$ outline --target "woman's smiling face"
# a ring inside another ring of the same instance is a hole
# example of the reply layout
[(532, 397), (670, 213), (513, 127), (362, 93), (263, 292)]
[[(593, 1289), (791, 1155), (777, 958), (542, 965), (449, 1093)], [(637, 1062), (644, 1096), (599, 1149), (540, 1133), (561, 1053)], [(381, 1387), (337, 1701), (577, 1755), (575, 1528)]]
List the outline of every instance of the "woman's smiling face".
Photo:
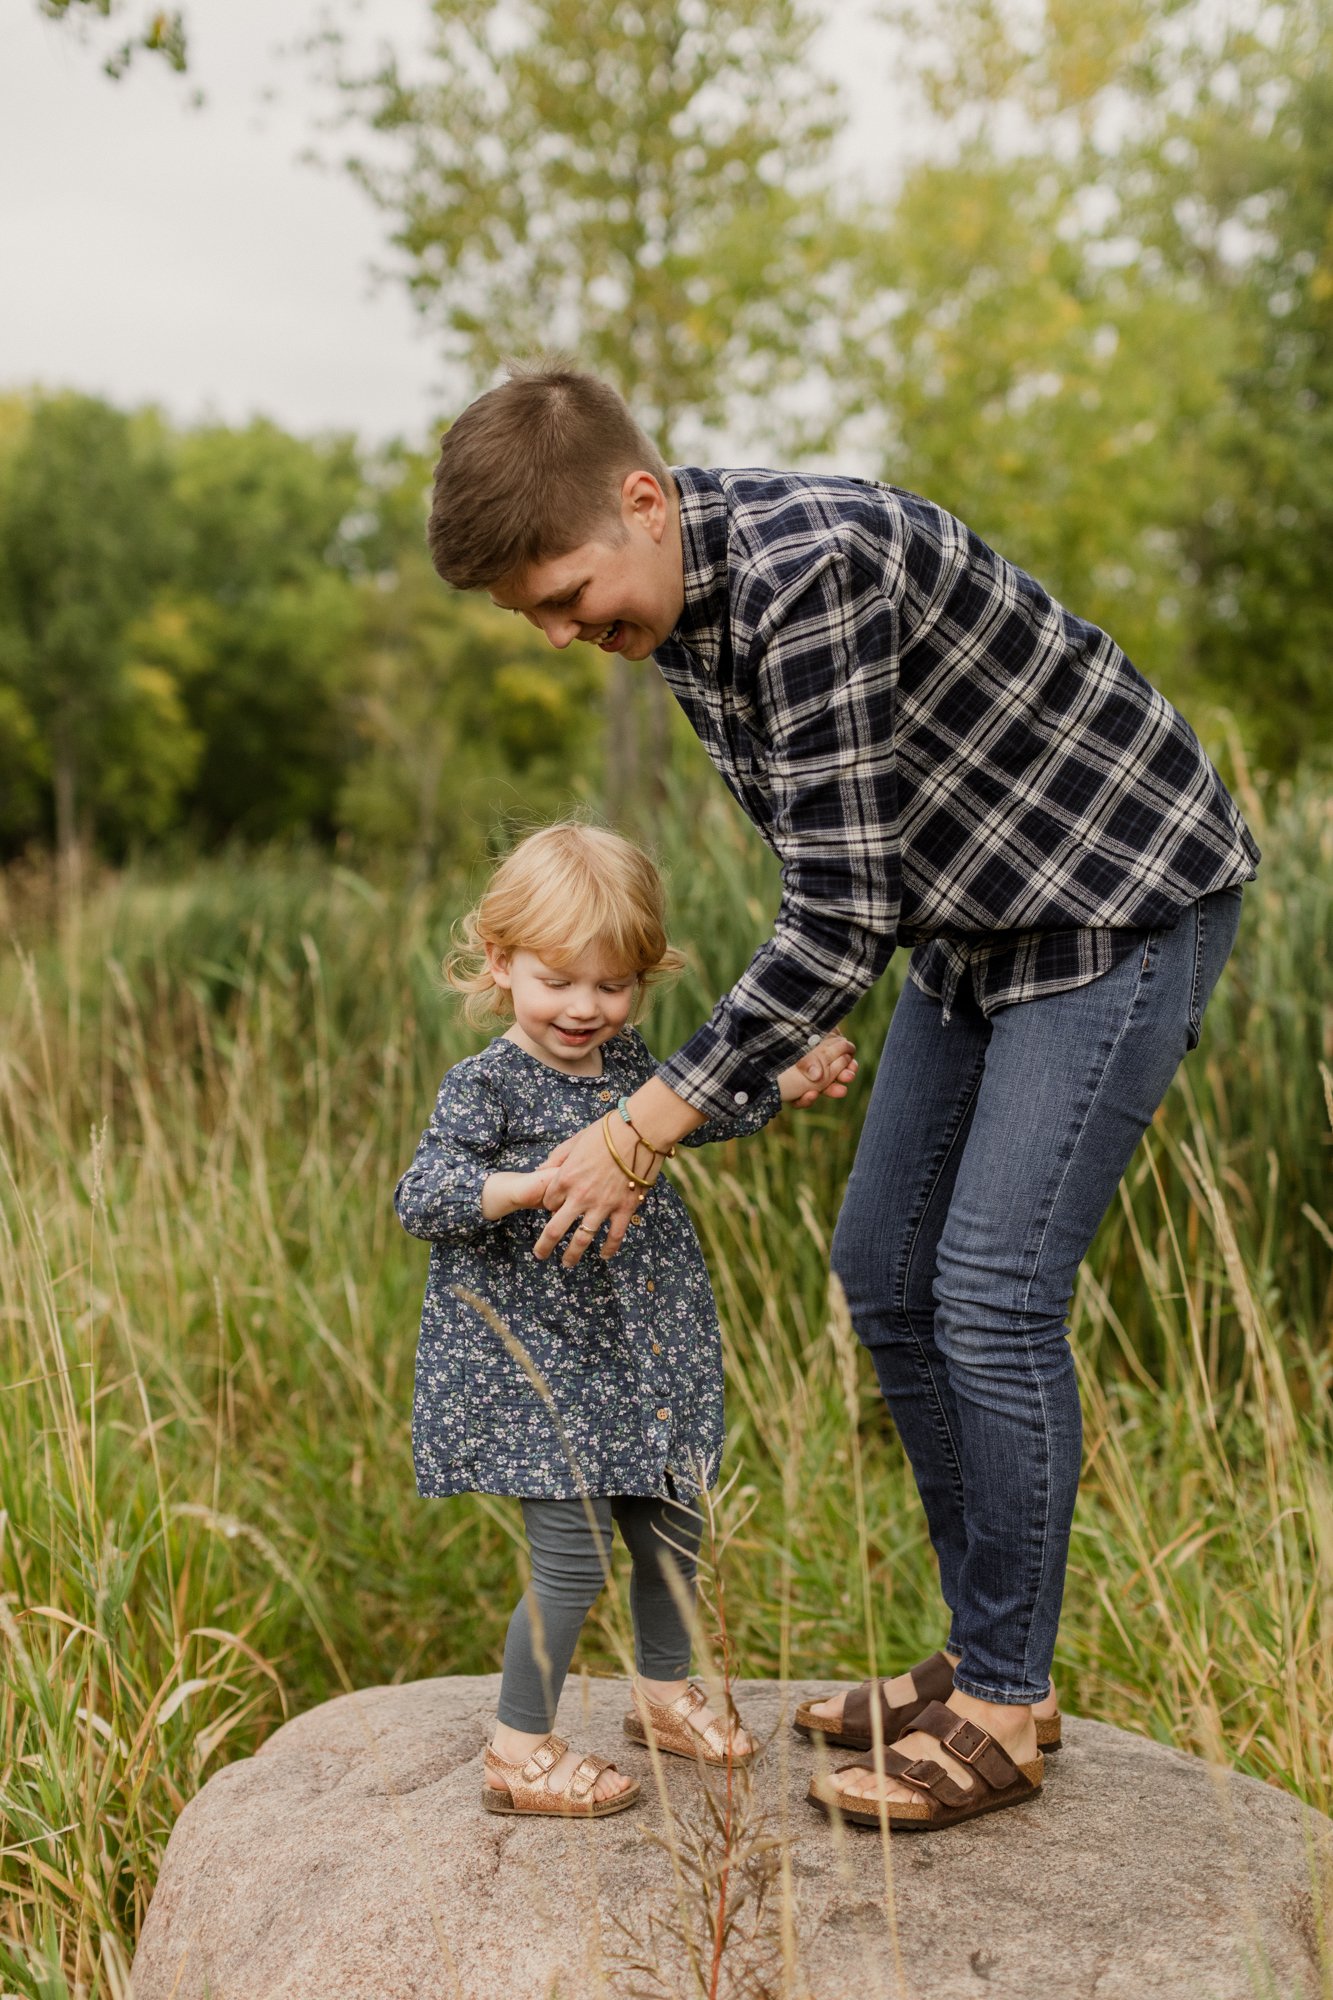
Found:
[(644, 660), (669, 636), (679, 619), (684, 602), (683, 569), (676, 502), (647, 471), (628, 474), (622, 489), (620, 536), (589, 540), (570, 552), (546, 559), (491, 589), (492, 602), (525, 616), (559, 650), (579, 639), (630, 660)]

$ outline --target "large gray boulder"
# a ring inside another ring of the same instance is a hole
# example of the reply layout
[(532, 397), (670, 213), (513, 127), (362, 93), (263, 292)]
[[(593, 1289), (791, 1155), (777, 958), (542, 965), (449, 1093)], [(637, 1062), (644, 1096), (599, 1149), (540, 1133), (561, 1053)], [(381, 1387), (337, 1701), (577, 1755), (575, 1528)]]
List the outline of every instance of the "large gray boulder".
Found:
[[(635, 1809), (591, 1825), (491, 1816), (480, 1809), (481, 1753), (498, 1686), (495, 1675), (371, 1689), (329, 1702), (281, 1727), (255, 1757), (220, 1770), (186, 1808), (173, 1832), (134, 1966), (133, 2000), (576, 2000), (705, 1992), (687, 1972), (690, 1942), (709, 1964), (719, 1844), (694, 1766), (668, 1758), (657, 1781), (648, 1754), (621, 1736), (626, 1684), (600, 1678), (568, 1688), (557, 1727), (643, 1780), (645, 1800)], [(1333, 1875), (1333, 1824), (1282, 1792), (1093, 1721), (1070, 1720), (1040, 1801), (938, 1834), (893, 1836), (831, 1825), (804, 1800), (816, 1753), (785, 1725), (793, 1702), (829, 1684), (749, 1682), (737, 1691), (747, 1723), (770, 1740), (752, 1784), (737, 1787), (731, 1883), (769, 1881), (765, 1896), (745, 1902), (728, 1943), (718, 1993), (796, 2000), (1218, 2000), (1318, 2000), (1320, 1939), (1333, 1929), (1316, 1911)], [(659, 1838), (675, 1826), (675, 1854)]]

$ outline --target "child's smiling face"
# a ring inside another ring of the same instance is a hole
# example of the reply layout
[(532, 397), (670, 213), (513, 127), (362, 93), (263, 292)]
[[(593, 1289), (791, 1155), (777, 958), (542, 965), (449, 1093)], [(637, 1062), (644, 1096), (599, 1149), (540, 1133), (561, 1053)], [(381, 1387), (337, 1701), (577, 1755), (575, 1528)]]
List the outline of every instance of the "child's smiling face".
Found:
[(593, 951), (574, 963), (557, 966), (549, 964), (532, 951), (519, 949), (507, 954), (487, 944), (487, 964), (497, 986), (509, 993), (515, 1019), (506, 1036), (547, 1065), (573, 1073), (599, 1074), (602, 1068), (600, 1046), (620, 1031), (629, 1019), (638, 989), (638, 976), (608, 962), (604, 955)]
[(630, 660), (645, 660), (669, 635), (679, 620), (684, 602), (683, 569), (677, 503), (648, 472), (632, 472), (621, 489), (621, 538), (592, 539), (566, 554), (545, 559), (516, 577), (495, 585), (489, 594), (499, 607), (521, 613), (561, 651), (577, 638)]

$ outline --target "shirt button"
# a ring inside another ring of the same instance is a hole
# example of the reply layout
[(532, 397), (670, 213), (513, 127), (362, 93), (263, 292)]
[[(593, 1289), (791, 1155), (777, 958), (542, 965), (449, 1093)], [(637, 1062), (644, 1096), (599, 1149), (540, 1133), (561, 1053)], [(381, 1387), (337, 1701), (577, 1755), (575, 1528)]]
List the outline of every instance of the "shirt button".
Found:
[(669, 1417), (669, 1412), (667, 1408), (663, 1407), (656, 1410), (656, 1417), (658, 1421), (667, 1421)]
[(650, 1279), (646, 1281), (646, 1290), (650, 1293), (655, 1292), (655, 1281)]
[(742, 1106), (749, 1102), (749, 1094), (743, 1091), (739, 1091), (734, 1094), (734, 1101), (737, 1105)]
[(660, 1343), (653, 1341), (651, 1344), (651, 1350), (654, 1355), (660, 1355), (662, 1351)]
[(630, 1218), (632, 1225), (641, 1225), (643, 1221), (642, 1215), (636, 1212)]
[(808, 1036), (808, 1045), (812, 1047), (816, 1046), (820, 1042), (821, 1037), (818, 1031), (812, 1031)]
[(600, 1100), (604, 1102), (610, 1102), (612, 1098), (612, 1093), (608, 1090), (603, 1089), (599, 1094)]

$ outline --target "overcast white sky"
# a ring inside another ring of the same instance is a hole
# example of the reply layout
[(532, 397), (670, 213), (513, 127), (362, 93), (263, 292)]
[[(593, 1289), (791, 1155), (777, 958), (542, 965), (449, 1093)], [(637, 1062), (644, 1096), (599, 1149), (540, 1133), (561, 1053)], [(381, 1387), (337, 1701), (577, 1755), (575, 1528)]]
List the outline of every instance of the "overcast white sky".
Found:
[[(303, 63), (275, 52), (314, 24), (316, 0), (185, 0), (193, 74), (177, 79), (159, 58), (141, 56), (127, 78), (114, 84), (100, 70), (100, 47), (38, 16), (36, 0), (0, 0), (0, 390), (36, 383), (94, 391), (122, 404), (154, 400), (183, 420), (211, 413), (234, 422), (260, 411), (294, 430), (355, 429), (367, 438), (427, 436), (442, 405), (438, 367), (401, 288), (371, 285), (368, 268), (383, 251), (382, 220), (347, 178), (299, 163), (326, 102)], [(899, 106), (890, 87), (888, 39), (872, 23), (869, 0), (825, 0), (830, 19), (821, 44), (825, 65), (847, 91), (846, 170), (878, 181), (888, 173)], [(362, 17), (375, 33), (405, 48), (421, 37), (427, 0), (372, 0)], [(134, 0), (126, 24), (142, 18), (148, 0)], [(194, 84), (206, 94), (203, 109), (189, 108)]]

